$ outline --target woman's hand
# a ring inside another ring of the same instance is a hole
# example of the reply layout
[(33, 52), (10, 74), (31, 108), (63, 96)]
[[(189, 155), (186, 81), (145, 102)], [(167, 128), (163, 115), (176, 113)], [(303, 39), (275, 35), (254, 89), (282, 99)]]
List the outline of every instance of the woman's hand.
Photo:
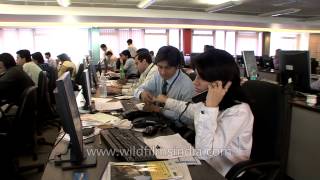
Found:
[(232, 83), (231, 81), (228, 81), (224, 87), (223, 88), (222, 81), (214, 81), (208, 85), (208, 93), (206, 99), (206, 106), (209, 107), (218, 107), (218, 106), (227, 92), (230, 87)]
[(160, 94), (162, 95), (159, 95), (153, 99), (154, 102), (158, 102), (164, 104), (167, 102), (165, 101), (169, 98), (167, 96)]

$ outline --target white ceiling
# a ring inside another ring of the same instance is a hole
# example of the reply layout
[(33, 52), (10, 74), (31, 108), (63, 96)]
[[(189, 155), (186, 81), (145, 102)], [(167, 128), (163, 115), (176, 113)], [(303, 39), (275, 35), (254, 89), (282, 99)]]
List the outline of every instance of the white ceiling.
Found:
[[(257, 15), (262, 13), (266, 13), (272, 11), (281, 10), (291, 8), (297, 8), (302, 10), (297, 13), (285, 16), (287, 17), (298, 18), (309, 18), (316, 17), (320, 16), (319, 9), (320, 11), (320, 5), (319, 0), (253, 0), (238, 0), (243, 2), (242, 4), (219, 12), (220, 13), (234, 14), (247, 15)], [(198, 12), (205, 11), (206, 8), (210, 7), (215, 0), (158, 0), (147, 9), (170, 10), (196, 11)], [(141, 1), (139, 0), (71, 0), (71, 7), (97, 7), (120, 8), (132, 8), (137, 9), (136, 5)], [(56, 0), (0, 0), (0, 4), (28, 5), (53, 6), (58, 6)]]

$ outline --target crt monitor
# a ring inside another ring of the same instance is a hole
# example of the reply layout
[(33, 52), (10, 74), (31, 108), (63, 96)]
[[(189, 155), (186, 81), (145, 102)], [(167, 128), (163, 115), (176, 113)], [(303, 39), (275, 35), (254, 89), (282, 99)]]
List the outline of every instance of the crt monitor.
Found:
[(64, 131), (69, 134), (70, 138), (69, 149), (70, 147), (70, 154), (63, 156), (55, 156), (55, 162), (57, 165), (61, 165), (63, 169), (69, 169), (94, 166), (96, 163), (96, 157), (84, 156), (83, 140), (82, 133), (82, 126), (80, 116), (76, 102), (75, 95), (73, 91), (72, 82), (71, 83), (70, 73), (66, 71), (56, 82), (55, 96), (57, 104), (57, 110), (61, 118)]
[(281, 51), (279, 57), (280, 55), (279, 63), (280, 79), (280, 83), (284, 85), (288, 84), (291, 81), (293, 85), (293, 88), (298, 91), (302, 91), (306, 92), (310, 91), (310, 65), (309, 52), (307, 51)]
[(85, 100), (85, 103), (83, 109), (87, 110), (91, 110), (91, 93), (90, 82), (89, 73), (88, 69), (87, 69), (83, 71), (82, 76), (82, 93)]
[(258, 76), (258, 70), (256, 60), (254, 53), (254, 51), (242, 51), (242, 54), (244, 62), (245, 68), (246, 76), (251, 79), (252, 78), (257, 78)]

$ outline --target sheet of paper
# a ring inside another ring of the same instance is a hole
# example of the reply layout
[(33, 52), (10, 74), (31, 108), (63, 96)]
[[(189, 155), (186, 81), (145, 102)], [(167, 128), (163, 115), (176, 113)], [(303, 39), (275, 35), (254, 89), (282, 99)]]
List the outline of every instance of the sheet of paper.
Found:
[(196, 157), (195, 156), (192, 156), (188, 157), (180, 157), (172, 160), (175, 161), (177, 163), (184, 163), (188, 165), (201, 165), (201, 161)]
[(133, 96), (118, 96), (114, 98), (117, 98), (115, 99), (123, 100), (127, 100), (133, 98)]
[(98, 103), (95, 103), (95, 109), (99, 111), (110, 111), (123, 109), (123, 107), (120, 101), (117, 101), (115, 102)]
[(189, 143), (178, 134), (174, 134), (174, 135), (165, 136), (161, 136), (154, 138), (144, 138), (144, 142), (150, 147), (158, 159), (172, 159), (182, 157), (189, 157), (194, 155), (195, 150), (191, 145), (190, 143)]
[(100, 103), (104, 103), (108, 102), (112, 100), (112, 98), (90, 98), (95, 101), (95, 104)]
[(110, 123), (115, 121), (119, 121), (121, 119), (118, 117), (103, 113), (97, 113), (95, 114), (84, 114), (80, 116), (82, 117), (80, 117), (82, 121), (91, 121), (105, 123)]

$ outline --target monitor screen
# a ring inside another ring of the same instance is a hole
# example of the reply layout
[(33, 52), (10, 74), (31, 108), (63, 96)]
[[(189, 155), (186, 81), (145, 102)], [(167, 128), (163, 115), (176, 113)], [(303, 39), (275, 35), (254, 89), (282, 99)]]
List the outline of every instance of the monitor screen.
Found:
[(83, 108), (85, 109), (89, 109), (91, 106), (91, 93), (90, 82), (89, 73), (88, 69), (87, 69), (83, 71), (82, 76), (82, 92), (85, 100), (85, 104)]
[(300, 91), (309, 91), (310, 89), (310, 65), (309, 52), (307, 51), (281, 51), (279, 57), (280, 55), (279, 63), (280, 79), (280, 83), (284, 85), (288, 84), (288, 82), (292, 81), (294, 89)]
[(190, 64), (191, 66), (191, 57), (189, 56), (184, 56), (185, 65), (189, 66)]
[(258, 76), (258, 70), (256, 60), (254, 53), (254, 51), (242, 51), (243, 58), (246, 72), (246, 76), (250, 78), (250, 79), (253, 78), (257, 78)]
[(82, 126), (78, 109), (75, 97), (69, 72), (65, 72), (56, 82), (57, 87), (55, 91), (55, 96), (57, 104), (57, 110), (61, 118), (63, 126), (65, 132), (69, 134), (70, 138), (70, 142), (71, 150), (70, 156), (71, 162), (79, 162), (83, 160), (83, 151), (82, 130)]

